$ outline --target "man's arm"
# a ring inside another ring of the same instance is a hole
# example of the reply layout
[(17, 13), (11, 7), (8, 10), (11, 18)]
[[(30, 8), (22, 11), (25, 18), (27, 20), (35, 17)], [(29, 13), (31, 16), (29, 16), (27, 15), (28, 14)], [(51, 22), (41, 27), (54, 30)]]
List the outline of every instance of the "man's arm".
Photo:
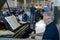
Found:
[(43, 32), (41, 33), (36, 34), (36, 36), (43, 36), (44, 33)]
[(41, 33), (35, 34), (33, 31), (30, 35), (30, 37), (41, 36), (43, 36), (44, 33), (43, 32)]

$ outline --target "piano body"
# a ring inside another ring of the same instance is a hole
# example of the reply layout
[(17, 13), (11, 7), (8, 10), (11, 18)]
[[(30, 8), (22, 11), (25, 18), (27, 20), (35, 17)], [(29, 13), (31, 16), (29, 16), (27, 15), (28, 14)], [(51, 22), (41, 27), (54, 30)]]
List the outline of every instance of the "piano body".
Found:
[[(7, 20), (5, 19), (5, 16), (3, 14), (1, 10), (3, 8), (4, 3), (7, 3), (8, 8), (10, 12), (10, 9), (7, 0), (5, 0), (3, 1), (3, 0), (0, 0), (0, 30), (2, 30), (3, 32), (6, 32), (7, 29), (9, 31), (12, 32), (13, 35), (10, 35), (10, 36), (5, 36), (9, 34), (3, 35), (2, 36), (0, 35), (0, 37), (7, 37), (7, 38), (28, 38), (29, 37), (29, 35), (33, 31), (33, 29), (31, 29), (29, 23), (24, 24), (16, 28), (15, 30), (13, 30), (11, 29), (11, 25), (7, 22)], [(10, 13), (11, 13), (11, 12)], [(0, 34), (1, 34), (1, 33)]]

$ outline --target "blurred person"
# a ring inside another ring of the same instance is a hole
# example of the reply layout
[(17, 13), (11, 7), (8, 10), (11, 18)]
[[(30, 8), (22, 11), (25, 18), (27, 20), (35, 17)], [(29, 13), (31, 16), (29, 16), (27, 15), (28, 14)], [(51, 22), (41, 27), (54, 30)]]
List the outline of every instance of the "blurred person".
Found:
[(51, 9), (53, 12), (54, 5), (53, 1), (51, 4)]
[(12, 11), (13, 15), (15, 15), (16, 17), (17, 11), (16, 13), (16, 9), (13, 9), (13, 13)]
[(27, 22), (27, 15), (24, 10), (23, 13), (19, 15), (18, 14), (18, 19), (19, 19), (21, 24), (26, 24)]
[(24, 10), (26, 14), (30, 17), (30, 13), (29, 9), (26, 9)]
[(25, 13), (22, 15), (22, 21), (27, 22), (28, 15)]
[(16, 8), (16, 9), (18, 13), (18, 15), (23, 14), (24, 11), (21, 6), (19, 7)]
[(10, 16), (13, 14), (8, 10), (7, 11), (7, 15)]
[(25, 12), (26, 15), (27, 13), (27, 21), (29, 24), (31, 20), (30, 17), (31, 13), (30, 13), (29, 9), (26, 9)]
[(48, 2), (48, 3), (51, 9), (52, 12), (53, 9), (53, 2), (49, 1)]
[(42, 19), (40, 20), (37, 22), (36, 21), (35, 28), (35, 33), (34, 31), (31, 33), (29, 38), (31, 38), (35, 37), (36, 39), (40, 39), (42, 37), (45, 30), (45, 27), (46, 25)]
[(31, 16), (31, 22), (35, 21), (35, 14), (34, 14), (36, 10), (36, 9), (33, 4), (32, 4), (30, 8)]
[(34, 25), (33, 26), (34, 31), (35, 29), (35, 13), (36, 9), (33, 4), (32, 4), (30, 8), (30, 14), (31, 12), (30, 18), (31, 22), (30, 20), (30, 24)]
[(1, 10), (3, 13), (4, 15), (6, 13), (6, 9), (4, 8)]
[(20, 12), (20, 8), (18, 6), (16, 9), (16, 14), (18, 15)]
[(47, 12), (51, 11), (51, 8), (49, 4), (48, 3), (47, 7), (44, 8), (44, 11)]
[(33, 4), (32, 4), (30, 8), (31, 15), (32, 13), (33, 15), (36, 9)]
[(9, 10), (4, 8), (2, 11), (4, 16), (6, 17), (7, 16), (11, 16), (13, 14), (9, 12)]
[(42, 10), (43, 9), (37, 9), (37, 11), (35, 13), (35, 21), (37, 22), (41, 19), (43, 19)]

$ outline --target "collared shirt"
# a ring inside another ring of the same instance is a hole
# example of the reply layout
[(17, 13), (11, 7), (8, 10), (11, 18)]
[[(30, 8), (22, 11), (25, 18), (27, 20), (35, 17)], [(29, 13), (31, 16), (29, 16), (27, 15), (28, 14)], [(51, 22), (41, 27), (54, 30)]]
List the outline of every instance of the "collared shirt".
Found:
[(44, 9), (45, 12), (50, 12), (51, 10), (51, 8), (47, 7), (45, 8)]

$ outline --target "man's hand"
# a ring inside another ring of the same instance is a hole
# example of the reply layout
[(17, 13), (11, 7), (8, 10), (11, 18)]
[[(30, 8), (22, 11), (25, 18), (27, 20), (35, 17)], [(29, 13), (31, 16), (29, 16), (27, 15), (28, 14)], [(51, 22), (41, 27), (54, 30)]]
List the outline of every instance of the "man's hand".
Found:
[(35, 34), (30, 34), (31, 37), (35, 37), (37, 35)]
[(31, 33), (29, 38), (31, 38), (37, 36), (43, 36), (43, 32), (41, 33), (36, 34), (33, 32)]
[(37, 35), (33, 32), (31, 33), (29, 38), (35, 37)]

